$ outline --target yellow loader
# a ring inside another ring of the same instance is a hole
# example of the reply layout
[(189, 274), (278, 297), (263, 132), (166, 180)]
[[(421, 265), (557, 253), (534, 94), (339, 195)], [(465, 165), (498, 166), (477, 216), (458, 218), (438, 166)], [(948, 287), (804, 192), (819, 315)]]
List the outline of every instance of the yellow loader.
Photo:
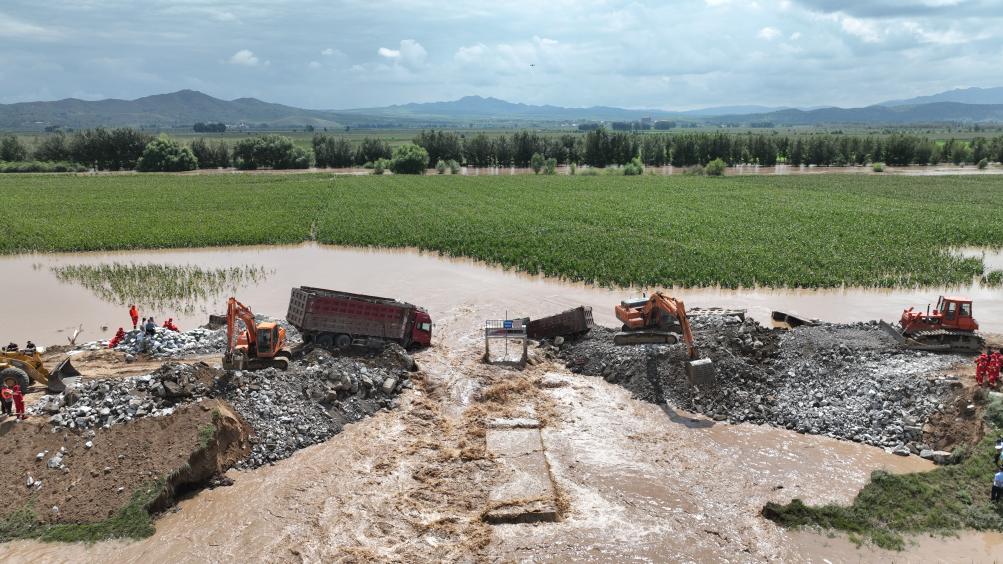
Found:
[(0, 382), (10, 387), (16, 384), (26, 393), (30, 385), (35, 382), (45, 385), (48, 392), (53, 393), (60, 393), (66, 390), (66, 384), (61, 380), (65, 377), (77, 376), (81, 374), (71, 365), (69, 357), (65, 359), (51, 372), (44, 367), (40, 354), (36, 351), (29, 355), (24, 351), (0, 351)]

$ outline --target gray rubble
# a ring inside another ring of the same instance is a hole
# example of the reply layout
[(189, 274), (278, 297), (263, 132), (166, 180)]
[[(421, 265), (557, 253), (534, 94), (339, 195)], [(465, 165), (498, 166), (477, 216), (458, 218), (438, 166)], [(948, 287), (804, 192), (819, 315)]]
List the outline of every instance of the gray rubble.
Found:
[(238, 467), (251, 468), (286, 458), (299, 449), (325, 440), (341, 431), (344, 425), (397, 405), (396, 397), (403, 389), (411, 387), (409, 372), (415, 368), (413, 359), (398, 345), (389, 345), (377, 356), (370, 354), (364, 357), (336, 356), (322, 350), (314, 350), (302, 360), (291, 362), (289, 370), (227, 371), (203, 363), (187, 364), (168, 362), (151, 374), (121, 379), (86, 380), (65, 393), (44, 396), (28, 409), (34, 415), (47, 417), (54, 430), (72, 429), (93, 434), (92, 429), (126, 423), (139, 418), (170, 415), (181, 405), (212, 398), (226, 400), (254, 429), (252, 452)]
[(717, 374), (715, 385), (707, 389), (689, 388), (684, 377), (685, 345), (614, 346), (611, 329), (596, 328), (589, 336), (564, 344), (558, 353), (572, 371), (601, 377), (629, 388), (637, 398), (655, 402), (665, 401), (720, 421), (772, 424), (804, 433), (830, 436), (882, 447), (898, 454), (919, 454), (922, 446), (922, 427), (933, 412), (941, 408), (956, 381), (941, 374), (963, 358), (955, 355), (899, 350), (891, 339), (872, 324), (803, 326), (790, 331), (768, 329), (751, 320), (742, 322), (734, 318), (709, 317), (694, 322), (695, 341), (702, 355), (713, 359)]
[(301, 448), (321, 442), (340, 432), (346, 424), (358, 421), (384, 408), (395, 408), (397, 403), (396, 397), (403, 388), (410, 387), (408, 368), (414, 363), (403, 350), (393, 344), (382, 356), (374, 359), (336, 357), (322, 350), (314, 350), (301, 362), (296, 362), (285, 372), (270, 368), (257, 371), (232, 371), (217, 381), (217, 396), (227, 400), (255, 430), (251, 455), (239, 464), (238, 468), (251, 468), (286, 458)]

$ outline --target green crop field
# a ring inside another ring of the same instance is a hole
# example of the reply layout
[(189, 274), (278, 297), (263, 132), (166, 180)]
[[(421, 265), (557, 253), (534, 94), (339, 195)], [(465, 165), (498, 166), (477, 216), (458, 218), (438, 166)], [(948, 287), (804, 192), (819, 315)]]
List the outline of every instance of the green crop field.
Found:
[(0, 175), (0, 189), (7, 211), (0, 253), (279, 243), (294, 243), (310, 239), (345, 245), (406, 246), (470, 257), (505, 266), (599, 284), (652, 286), (791, 286), (810, 287), (968, 284), (973, 276), (985, 275), (980, 260), (955, 258), (946, 249), (958, 246), (1003, 247), (1003, 176), (907, 177), (832, 175), (715, 178), (676, 176), (611, 177), (537, 176), (491, 177), (433, 176), (334, 176), (329, 174), (93, 175)]

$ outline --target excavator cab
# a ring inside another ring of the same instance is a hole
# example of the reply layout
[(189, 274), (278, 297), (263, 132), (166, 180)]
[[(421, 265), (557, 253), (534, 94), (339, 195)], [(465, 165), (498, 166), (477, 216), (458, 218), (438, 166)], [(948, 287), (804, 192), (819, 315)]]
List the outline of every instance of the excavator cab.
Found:
[[(273, 367), (282, 370), (287, 370), (291, 352), (286, 346), (286, 333), (284, 328), (273, 322), (255, 323), (254, 315), (249, 308), (231, 297), (228, 301), (227, 310), (227, 343), (222, 362), (224, 369), (251, 370)], [(244, 326), (244, 330), (237, 334), (238, 319)]]

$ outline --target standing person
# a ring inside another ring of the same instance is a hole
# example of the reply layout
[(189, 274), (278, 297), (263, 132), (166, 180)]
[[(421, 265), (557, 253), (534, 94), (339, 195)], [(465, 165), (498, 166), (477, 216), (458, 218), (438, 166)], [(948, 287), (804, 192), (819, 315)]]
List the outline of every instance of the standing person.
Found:
[(0, 403), (2, 403), (2, 414), (6, 416), (8, 415), (12, 415), (12, 410), (13, 392), (11, 388), (4, 383), (0, 389)]
[(23, 394), (19, 385), (15, 384), (13, 387), (13, 400), (17, 419), (26, 419), (25, 412), (25, 408)]
[(999, 382), (1001, 366), (1003, 366), (1003, 356), (1000, 351), (989, 354), (988, 373), (989, 382), (991, 386), (995, 386), (998, 380)]
[(133, 330), (136, 330), (139, 318), (139, 313), (137, 307), (133, 304), (130, 305), (129, 313), (133, 326)]
[(980, 386), (984, 385), (985, 380), (988, 375), (989, 361), (988, 355), (984, 352), (976, 358), (976, 380), (978, 385)]
[(997, 501), (1003, 498), (1003, 469), (999, 469), (995, 475), (993, 481), (992, 491), (991, 496), (991, 501)]
[(148, 337), (153, 337), (156, 333), (156, 323), (152, 315), (147, 321), (145, 325), (145, 330)]

